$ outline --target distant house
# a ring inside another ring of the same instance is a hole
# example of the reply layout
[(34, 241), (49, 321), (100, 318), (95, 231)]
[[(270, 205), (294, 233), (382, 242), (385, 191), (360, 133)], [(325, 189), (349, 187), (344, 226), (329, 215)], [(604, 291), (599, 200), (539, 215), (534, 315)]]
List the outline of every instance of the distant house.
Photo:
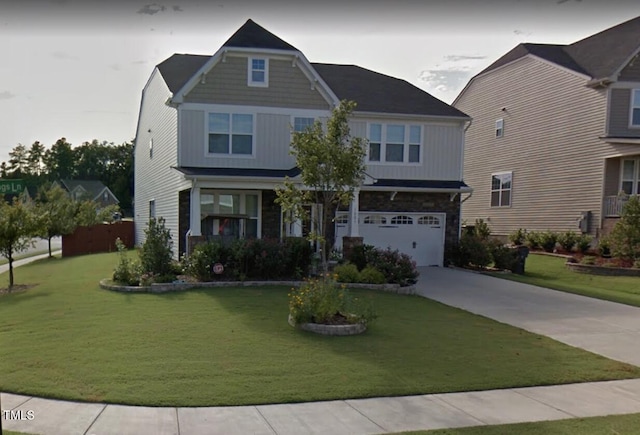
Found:
[(494, 234), (505, 235), (519, 228), (534, 230), (579, 231), (596, 236), (608, 232), (618, 219), (626, 196), (640, 194), (640, 16), (569, 45), (521, 43), (471, 79), (452, 105), (474, 118), (466, 134), (464, 179), (475, 191), (462, 207), (462, 219), (472, 222), (479, 217), (488, 222)]
[[(330, 210), (331, 221), (328, 237), (338, 244), (356, 237), (363, 237), (364, 243), (397, 249), (411, 256), (418, 265), (442, 265), (445, 245), (456, 243), (459, 232), (460, 196), (472, 190), (462, 180), (462, 163), (465, 127), (469, 121), (468, 116), (407, 82), (353, 65), (310, 63), (302, 52), (249, 19), (214, 55), (175, 54), (157, 65), (143, 90), (135, 144), (135, 210), (136, 244), (144, 243), (144, 231), (150, 217), (163, 217), (176, 242), (175, 256), (189, 251), (194, 244), (204, 240), (228, 238), (275, 238), (306, 235), (313, 230), (309, 222), (288, 223), (276, 199), (275, 189), (288, 177), (295, 183), (301, 184), (300, 173), (290, 152), (291, 131), (301, 131), (318, 120), (325, 122), (342, 99), (353, 100), (358, 104), (350, 120), (351, 134), (370, 140), (365, 160), (368, 177), (358, 190), (348, 210)], [(308, 204), (308, 210), (317, 210), (322, 204)]]
[(101, 181), (95, 180), (74, 180), (64, 179), (59, 182), (53, 182), (68, 192), (71, 198), (75, 200), (83, 200), (85, 199), (92, 200), (104, 207), (111, 205), (115, 205), (119, 203), (118, 199), (109, 188), (104, 185)]

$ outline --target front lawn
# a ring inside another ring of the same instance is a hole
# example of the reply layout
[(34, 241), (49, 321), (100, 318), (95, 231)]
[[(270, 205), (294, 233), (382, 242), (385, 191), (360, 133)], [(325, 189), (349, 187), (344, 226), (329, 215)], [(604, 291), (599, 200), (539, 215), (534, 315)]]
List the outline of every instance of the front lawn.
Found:
[(640, 306), (640, 277), (604, 276), (584, 274), (571, 271), (565, 265), (566, 259), (552, 256), (531, 254), (526, 258), (525, 275), (509, 274), (492, 274), (497, 277), (568, 292), (635, 306)]
[(17, 284), (38, 284), (23, 292), (0, 296), (0, 391), (65, 399), (159, 406), (191, 406), (242, 405), (476, 390), (640, 377), (640, 368), (614, 361), (420, 297), (358, 291), (356, 296), (373, 299), (380, 318), (362, 336), (340, 337), (319, 336), (290, 328), (286, 321), (288, 310), (287, 287), (225, 288), (165, 294), (126, 294), (100, 290), (97, 281), (109, 276), (118, 258), (113, 253), (42, 261), (15, 269)]

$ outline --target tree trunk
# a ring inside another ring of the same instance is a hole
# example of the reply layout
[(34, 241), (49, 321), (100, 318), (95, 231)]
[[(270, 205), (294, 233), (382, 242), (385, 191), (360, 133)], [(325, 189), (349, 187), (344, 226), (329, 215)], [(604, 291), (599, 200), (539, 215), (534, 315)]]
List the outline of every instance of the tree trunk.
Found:
[(13, 265), (13, 260), (12, 253), (10, 250), (8, 258), (9, 264), (9, 285), (8, 290), (10, 293), (14, 284)]
[(49, 258), (51, 258), (52, 257), (51, 242), (52, 237), (50, 236), (48, 239), (48, 248)]

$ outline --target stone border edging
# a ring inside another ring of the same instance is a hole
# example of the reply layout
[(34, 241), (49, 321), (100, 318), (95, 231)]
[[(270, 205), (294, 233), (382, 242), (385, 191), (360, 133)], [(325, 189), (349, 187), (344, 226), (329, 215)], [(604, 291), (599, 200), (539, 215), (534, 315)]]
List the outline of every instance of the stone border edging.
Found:
[(631, 276), (640, 277), (640, 269), (632, 268), (604, 267), (606, 266), (590, 265), (570, 262), (566, 262), (565, 266), (574, 272), (597, 275), (608, 276)]
[(288, 323), (293, 327), (322, 335), (335, 336), (345, 336), (361, 334), (366, 330), (366, 325), (362, 323), (343, 325), (331, 325), (312, 323), (306, 323), (296, 324), (291, 315), (289, 313), (288, 319)]
[[(177, 291), (184, 291), (192, 289), (223, 287), (275, 286), (290, 286), (299, 287), (305, 282), (301, 281), (226, 281), (183, 283), (154, 283), (150, 286), (128, 286), (116, 284), (107, 279), (104, 279), (99, 282), (100, 287), (107, 290), (129, 293), (152, 293), (156, 294)], [(415, 286), (408, 286), (402, 287), (397, 284), (379, 284), (345, 283), (348, 288), (379, 290), (398, 294), (407, 295), (416, 294)]]

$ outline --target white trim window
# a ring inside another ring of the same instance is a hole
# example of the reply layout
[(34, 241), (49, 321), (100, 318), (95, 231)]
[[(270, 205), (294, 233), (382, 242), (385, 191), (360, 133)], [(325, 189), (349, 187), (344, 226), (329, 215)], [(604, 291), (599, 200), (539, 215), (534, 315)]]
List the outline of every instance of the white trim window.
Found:
[(495, 122), (495, 136), (496, 138), (500, 138), (504, 136), (504, 121), (501, 117), (501, 119), (497, 119)]
[(369, 163), (387, 163), (394, 164), (403, 163), (418, 164), (421, 162), (422, 146), (422, 127), (418, 125), (392, 124), (370, 123), (368, 130), (369, 147), (367, 159)]
[(248, 57), (248, 86), (259, 87), (268, 87), (269, 71), (269, 62), (268, 58), (264, 58)]
[(628, 195), (640, 195), (640, 158), (636, 159), (623, 159), (621, 163), (621, 178), (620, 191)]
[(315, 119), (311, 117), (294, 117), (293, 122), (293, 131), (299, 133), (303, 132), (314, 125)]
[(212, 236), (228, 236), (234, 238), (261, 238), (261, 193), (257, 191), (222, 190), (202, 189), (200, 193), (201, 229), (203, 235)]
[(155, 218), (156, 216), (156, 208), (155, 199), (153, 199), (149, 201), (149, 218)]
[(249, 114), (208, 113), (208, 135), (207, 154), (241, 156), (253, 156), (254, 152), (254, 146), (253, 142), (254, 134), (254, 116)]
[(491, 207), (507, 207), (511, 206), (512, 182), (512, 172), (504, 172), (492, 174), (491, 185)]
[(630, 127), (640, 127), (640, 89), (634, 89), (630, 92), (632, 92), (632, 97), (630, 113)]

